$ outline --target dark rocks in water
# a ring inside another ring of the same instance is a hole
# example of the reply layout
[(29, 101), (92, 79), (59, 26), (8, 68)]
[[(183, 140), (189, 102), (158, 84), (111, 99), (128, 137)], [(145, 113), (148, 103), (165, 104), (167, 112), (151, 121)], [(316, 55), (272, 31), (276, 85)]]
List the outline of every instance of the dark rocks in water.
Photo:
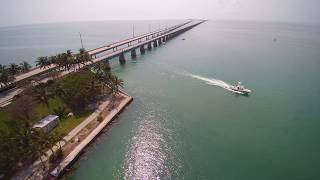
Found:
[(184, 38), (181, 40), (185, 40), (185, 38)]

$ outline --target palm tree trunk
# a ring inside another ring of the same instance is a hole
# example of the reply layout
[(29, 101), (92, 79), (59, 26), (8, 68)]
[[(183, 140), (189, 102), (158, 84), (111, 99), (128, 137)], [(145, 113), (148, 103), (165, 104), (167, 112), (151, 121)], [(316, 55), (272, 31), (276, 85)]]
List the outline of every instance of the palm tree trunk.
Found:
[(42, 158), (42, 155), (40, 155), (39, 159), (40, 159), (42, 166), (43, 170), (45, 170), (46, 166), (46, 165)]

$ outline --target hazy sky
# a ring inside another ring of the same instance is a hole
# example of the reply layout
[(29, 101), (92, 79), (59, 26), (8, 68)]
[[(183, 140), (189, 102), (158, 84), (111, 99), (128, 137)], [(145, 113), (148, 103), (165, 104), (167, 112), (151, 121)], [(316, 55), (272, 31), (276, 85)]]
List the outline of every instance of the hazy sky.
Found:
[(320, 23), (320, 0), (0, 0), (0, 26), (53, 22), (78, 21), (96, 20), (133, 19), (179, 19), (194, 18), (217, 19), (230, 19), (280, 21), (315, 23)]

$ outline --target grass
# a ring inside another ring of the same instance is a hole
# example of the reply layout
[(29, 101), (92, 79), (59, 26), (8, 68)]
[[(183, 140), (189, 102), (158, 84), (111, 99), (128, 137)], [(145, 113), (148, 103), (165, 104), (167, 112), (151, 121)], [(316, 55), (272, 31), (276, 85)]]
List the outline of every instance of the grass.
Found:
[(11, 118), (9, 114), (10, 113), (8, 113), (3, 110), (1, 110), (0, 113), (0, 134), (4, 133), (8, 133), (10, 130), (10, 129), (8, 125), (10, 122)]
[[(59, 124), (59, 125), (54, 131), (61, 135), (65, 135), (87, 118), (92, 112), (84, 112), (79, 115), (70, 117), (67, 117), (63, 119), (60, 119)], [(56, 97), (49, 100), (49, 108), (44, 104), (38, 104), (36, 107), (36, 116), (40, 119), (50, 114), (54, 114), (54, 112), (53, 110), (59, 107), (63, 106), (67, 107), (67, 112), (71, 112), (70, 108), (65, 104), (63, 102), (60, 98)]]
[[(27, 134), (20, 134), (30, 132), (28, 128), (41, 119), (50, 114), (54, 115), (56, 114), (61, 116), (58, 127), (57, 127), (50, 133), (56, 133), (62, 136), (66, 135), (87, 118), (93, 111), (86, 110), (88, 104), (94, 102), (99, 95), (104, 92), (95, 82), (96, 80), (94, 74), (90, 71), (82, 71), (77, 73), (73, 73), (58, 79), (55, 81), (49, 82), (45, 85), (40, 85), (36, 87), (27, 87), (23, 93), (13, 100), (12, 104), (8, 105), (5, 109), (0, 109), (0, 141), (2, 141), (9, 138), (9, 144), (1, 143), (0, 149), (3, 150), (8, 149), (7, 145), (11, 149), (15, 149), (20, 142), (29, 142), (29, 140), (35, 140), (30, 136), (24, 136)], [(41, 144), (33, 143), (24, 143), (26, 151), (22, 151), (23, 157), (21, 155), (18, 150), (16, 151), (7, 151), (6, 156), (1, 156), (0, 160), (6, 161), (0, 165), (0, 175), (2, 172), (7, 173), (15, 169), (11, 159), (23, 160), (28, 158), (23, 156), (29, 156), (29, 148), (34, 148), (35, 145), (42, 147)], [(43, 104), (35, 100), (43, 101), (47, 98), (50, 98), (47, 104)], [(69, 112), (73, 112), (76, 116), (66, 117)], [(31, 152), (32, 156), (36, 155), (37, 152)], [(38, 91), (33, 88), (44, 88)], [(28, 122), (24, 121), (29, 118)], [(19, 138), (17, 140), (12, 138)]]
[[(49, 100), (49, 106), (41, 103), (36, 103), (34, 110), (34, 117), (32, 120), (33, 123), (35, 123), (46, 116), (50, 114), (55, 114), (54, 109), (61, 107), (66, 107), (66, 111), (75, 113), (77, 116), (64, 119), (61, 119), (60, 125), (57, 129), (59, 134), (65, 134), (71, 131), (75, 127), (83, 121), (90, 113), (83, 110), (77, 112), (71, 111), (71, 105), (78, 107), (82, 105), (81, 103), (84, 98), (87, 98), (88, 94), (88, 87), (91, 83), (92, 77), (93, 79), (93, 74), (89, 72), (83, 72), (85, 73), (70, 74), (62, 78), (58, 79), (57, 83), (61, 84), (66, 92), (72, 96), (67, 98), (63, 100), (56, 96)], [(0, 136), (4, 134), (10, 134), (13, 132), (13, 128), (20, 126), (10, 113), (5, 110), (7, 109), (0, 109)], [(20, 105), (14, 102), (5, 108), (12, 106), (18, 106)]]
[[(58, 97), (54, 97), (49, 100), (49, 107), (48, 107), (44, 104), (40, 103), (36, 104), (34, 112), (35, 113), (35, 117), (33, 121), (36, 122), (41, 119), (50, 114), (55, 114), (53, 110), (59, 107), (63, 106), (67, 107), (67, 111), (67, 112), (71, 112), (70, 108), (68, 108), (66, 104), (64, 104), (62, 100)], [(68, 133), (74, 128), (82, 122), (85, 118), (89, 116), (92, 112), (86, 111), (88, 112), (84, 112), (79, 115), (70, 117), (63, 119), (60, 120), (59, 125), (55, 130), (58, 134), (63, 135)], [(5, 133), (10, 133), (11, 129), (10, 126), (15, 126), (14, 121), (14, 120), (10, 115), (9, 113), (4, 110), (0, 110), (0, 134)]]
[(56, 97), (49, 99), (49, 107), (48, 107), (44, 104), (40, 104), (42, 103), (37, 104), (35, 108), (35, 112), (37, 119), (40, 119), (50, 114), (54, 114), (53, 110), (59, 107), (64, 106), (65, 106), (65, 105), (60, 98)]
[(87, 112), (77, 117), (75, 117), (75, 116), (60, 120), (58, 128), (57, 127), (54, 131), (61, 135), (66, 135), (68, 133), (82, 122), (89, 116), (91, 112)]

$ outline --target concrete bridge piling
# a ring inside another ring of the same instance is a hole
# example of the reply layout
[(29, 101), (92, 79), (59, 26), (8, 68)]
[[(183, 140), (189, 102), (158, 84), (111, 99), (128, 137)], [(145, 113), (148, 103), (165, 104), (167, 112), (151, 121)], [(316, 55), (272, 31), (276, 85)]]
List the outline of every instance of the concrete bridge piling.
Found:
[[(141, 55), (146, 51), (145, 47), (140, 47), (146, 45), (148, 50), (152, 50), (152, 46), (156, 47), (164, 42), (169, 40), (182, 33), (206, 21), (200, 21), (196, 23), (192, 20), (183, 23), (169, 28), (168, 29), (160, 30), (124, 40), (87, 51), (89, 55), (93, 58), (93, 62), (89, 63), (85, 66), (101, 61), (106, 60), (104, 59), (109, 58), (109, 62), (112, 57), (119, 57), (120, 64), (124, 64), (126, 61), (124, 53), (131, 51), (131, 57), (136, 57), (137, 56), (135, 49), (140, 48)], [(50, 69), (54, 69), (58, 67), (53, 66), (51, 68), (45, 69), (36, 68), (30, 72), (24, 73), (15, 77), (14, 84), (16, 84), (19, 82), (25, 82), (29, 80), (38, 75), (44, 74), (48, 73)], [(144, 38), (146, 41), (144, 42)]]
[(141, 54), (145, 54), (145, 49), (143, 44), (141, 47), (140, 45), (140, 52)]
[(111, 70), (111, 66), (109, 60), (110, 59), (105, 59), (104, 62), (106, 66), (106, 68), (109, 72)]
[(122, 65), (126, 63), (126, 62), (125, 58), (124, 53), (121, 53), (119, 56), (119, 63)]
[(137, 54), (136, 56), (136, 51), (137, 50), (133, 49), (131, 51), (131, 56), (132, 58), (136, 58)]
[(151, 42), (149, 42), (147, 47), (150, 52), (152, 50), (152, 46)]
[(159, 46), (158, 45), (157, 40), (154, 40), (153, 45), (155, 47)]

